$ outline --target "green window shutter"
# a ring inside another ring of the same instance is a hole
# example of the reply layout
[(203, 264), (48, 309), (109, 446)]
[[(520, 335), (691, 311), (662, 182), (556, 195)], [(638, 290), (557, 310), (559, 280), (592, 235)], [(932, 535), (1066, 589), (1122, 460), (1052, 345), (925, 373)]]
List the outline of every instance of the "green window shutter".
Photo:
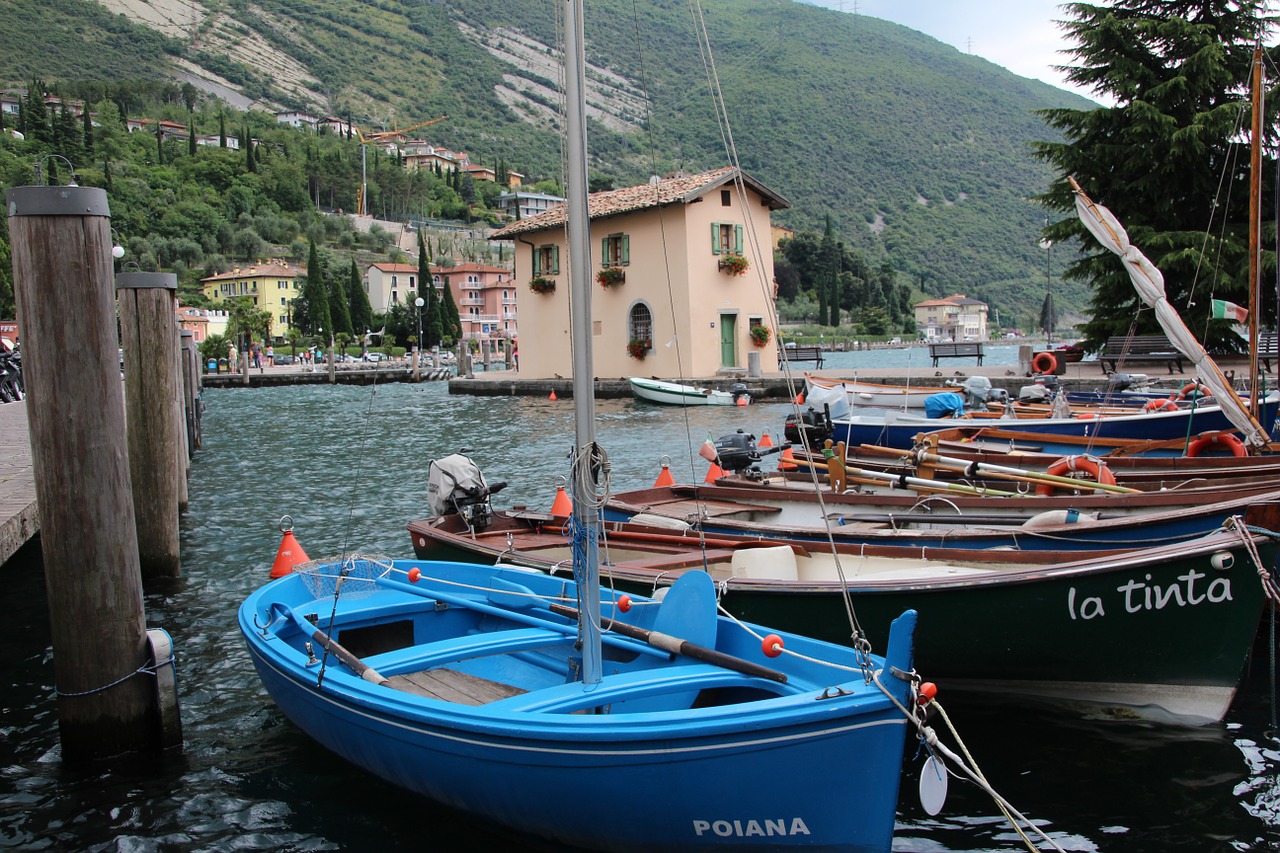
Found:
[(537, 277), (542, 275), (542, 253), (539, 247), (531, 247), (532, 255), (532, 269), (533, 277)]
[(629, 235), (625, 234), (621, 236), (621, 252), (620, 263), (623, 265), (629, 265)]
[(734, 225), (734, 238), (735, 252), (741, 254), (743, 250), (743, 225)]
[(609, 245), (610, 238), (605, 236), (602, 240), (600, 261), (601, 267), (607, 267), (610, 263)]
[(552, 252), (551, 265), (552, 269), (550, 270), (551, 274), (559, 274), (560, 270), (559, 265), (559, 246), (552, 246)]
[(711, 223), (712, 249), (713, 254), (721, 254), (720, 235), (720, 229), (721, 223), (717, 222)]

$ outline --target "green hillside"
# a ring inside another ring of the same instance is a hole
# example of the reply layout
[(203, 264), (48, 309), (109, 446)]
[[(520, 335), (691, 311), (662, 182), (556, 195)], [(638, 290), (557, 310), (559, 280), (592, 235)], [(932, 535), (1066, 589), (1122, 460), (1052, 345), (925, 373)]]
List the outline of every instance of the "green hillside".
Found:
[[(1026, 199), (1045, 190), (1051, 174), (1028, 155), (1030, 142), (1049, 136), (1035, 109), (1088, 106), (1082, 98), (1023, 78), (901, 26), (785, 0), (705, 0), (702, 6), (737, 155), (745, 168), (794, 204), (775, 220), (792, 228), (818, 231), (829, 213), (841, 239), (876, 263), (886, 259), (924, 294), (964, 293), (1001, 307), (1004, 318), (1037, 314), (1045, 289), (1045, 253), (1037, 244), (1045, 213)], [(108, 11), (126, 9), (126, 0), (10, 0), (0, 22), (0, 81), (116, 80), (163, 76), (175, 61), (250, 98), (264, 109), (294, 108), (351, 118), (362, 127), (404, 126), (448, 114), (428, 132), (432, 141), (469, 152), (475, 161), (509, 166), (534, 178), (558, 177), (560, 159), (551, 58), (557, 25), (552, 0), (181, 0), (131, 5), (168, 10), (158, 32)], [(707, 76), (685, 0), (644, 0), (638, 12), (625, 0), (590, 0), (586, 23), (593, 105), (602, 109), (590, 141), (594, 172), (621, 186), (673, 169), (703, 170), (728, 160), (708, 89)], [(1054, 284), (1059, 311), (1070, 313), (1087, 301), (1081, 288)]]

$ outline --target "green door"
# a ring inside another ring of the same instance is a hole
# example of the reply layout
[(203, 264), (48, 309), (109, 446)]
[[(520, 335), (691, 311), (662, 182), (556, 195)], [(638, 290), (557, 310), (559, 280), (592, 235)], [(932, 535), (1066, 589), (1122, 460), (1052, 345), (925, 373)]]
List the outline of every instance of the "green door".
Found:
[(736, 336), (736, 314), (720, 314), (720, 338), (722, 366), (727, 367), (737, 367)]

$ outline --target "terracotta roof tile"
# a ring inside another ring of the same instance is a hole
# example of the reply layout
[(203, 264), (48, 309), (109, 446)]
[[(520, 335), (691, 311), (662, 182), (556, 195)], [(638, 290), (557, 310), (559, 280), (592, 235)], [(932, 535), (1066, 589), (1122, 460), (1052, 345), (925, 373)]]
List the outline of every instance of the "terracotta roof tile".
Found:
[[(677, 203), (687, 203), (716, 186), (730, 182), (738, 172), (734, 167), (723, 167), (706, 173), (665, 179), (636, 186), (590, 194), (588, 198), (589, 214), (592, 220)], [(562, 204), (535, 216), (511, 224), (490, 235), (495, 239), (504, 239), (520, 234), (564, 226), (566, 205)], [(788, 202), (743, 172), (744, 182), (767, 199), (772, 209), (790, 207)]]

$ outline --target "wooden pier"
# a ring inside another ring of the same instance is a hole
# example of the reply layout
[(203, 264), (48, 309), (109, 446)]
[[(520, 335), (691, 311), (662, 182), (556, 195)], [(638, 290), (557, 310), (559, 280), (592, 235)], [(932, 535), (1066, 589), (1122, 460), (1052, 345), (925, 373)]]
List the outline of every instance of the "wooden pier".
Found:
[(0, 566), (6, 562), (39, 531), (34, 475), (25, 401), (0, 404)]

